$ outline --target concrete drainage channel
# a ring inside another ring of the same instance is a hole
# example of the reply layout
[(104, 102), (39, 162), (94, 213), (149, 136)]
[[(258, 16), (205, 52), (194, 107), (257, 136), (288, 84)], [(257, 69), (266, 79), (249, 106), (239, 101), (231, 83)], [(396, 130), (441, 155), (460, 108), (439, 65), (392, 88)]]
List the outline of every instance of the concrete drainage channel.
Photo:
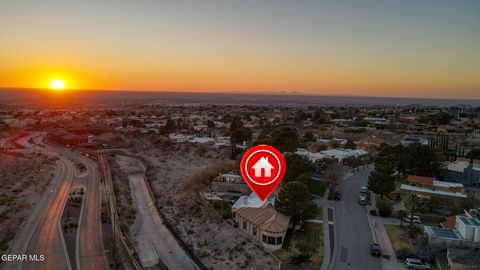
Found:
[(83, 210), (84, 202), (85, 186), (76, 186), (70, 190), (69, 194), (65, 203), (59, 223), (60, 231), (64, 249), (66, 255), (68, 269), (76, 270), (80, 268), (77, 261), (78, 242), (79, 230), (79, 225), (81, 222), (81, 217)]

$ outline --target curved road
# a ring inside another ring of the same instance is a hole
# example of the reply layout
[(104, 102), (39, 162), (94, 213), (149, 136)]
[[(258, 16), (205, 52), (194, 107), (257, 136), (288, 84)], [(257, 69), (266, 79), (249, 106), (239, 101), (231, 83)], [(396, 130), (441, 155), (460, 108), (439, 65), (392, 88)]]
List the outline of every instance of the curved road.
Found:
[[(101, 208), (100, 179), (97, 164), (92, 160), (80, 154), (63, 147), (42, 143), (43, 136), (36, 134), (19, 139), (18, 142), (28, 148), (33, 148), (27, 141), (32, 138), (38, 146), (35, 151), (41, 151), (47, 154), (60, 156), (51, 190), (47, 190), (46, 193), (38, 203), (22, 229), (13, 242), (10, 254), (44, 254), (46, 259), (42, 262), (9, 263), (5, 265), (5, 269), (68, 269), (66, 255), (64, 251), (58, 224), (62, 210), (71, 186), (73, 182), (82, 184), (86, 186), (85, 207), (81, 216), (80, 231), (76, 262), (70, 262), (72, 266), (76, 265), (81, 269), (110, 269), (104, 254), (100, 212)], [(75, 176), (76, 169), (74, 164), (71, 160), (85, 165), (87, 169), (87, 175)]]
[(79, 227), (80, 233), (79, 243), (77, 253), (77, 262), (70, 262), (77, 265), (77, 268), (84, 270), (89, 269), (110, 269), (104, 253), (100, 212), (101, 208), (100, 177), (97, 164), (89, 158), (79, 153), (71, 151), (67, 148), (42, 143), (43, 136), (34, 138), (36, 144), (41, 144), (51, 151), (54, 151), (62, 155), (79, 163), (83, 163), (87, 169), (87, 174), (82, 177), (77, 177), (76, 182), (86, 186), (85, 205), (81, 218), (81, 222)]
[(53, 198), (46, 208), (46, 212), (41, 219), (28, 244), (25, 254), (29, 255), (32, 254), (42, 254), (45, 256), (45, 260), (41, 262), (37, 262), (33, 261), (25, 262), (21, 265), (21, 269), (67, 269), (67, 262), (68, 258), (65, 253), (58, 224), (71, 186), (75, 170), (74, 164), (70, 161), (61, 158), (60, 164), (62, 164), (58, 178), (60, 180), (59, 187), (51, 191), (46, 192), (56, 193), (56, 197)]

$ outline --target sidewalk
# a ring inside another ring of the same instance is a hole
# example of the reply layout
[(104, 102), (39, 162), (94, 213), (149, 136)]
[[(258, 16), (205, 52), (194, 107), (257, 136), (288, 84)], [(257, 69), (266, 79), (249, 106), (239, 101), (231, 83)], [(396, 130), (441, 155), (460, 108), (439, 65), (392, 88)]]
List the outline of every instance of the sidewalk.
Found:
[(382, 270), (391, 270), (404, 269), (403, 263), (397, 260), (394, 250), (387, 233), (385, 226), (385, 224), (390, 224), (399, 225), (399, 221), (392, 218), (386, 218), (374, 217), (367, 213), (367, 217), (370, 221), (369, 223), (371, 227), (372, 233), (374, 237), (379, 244), (382, 250), (382, 255), (387, 255), (390, 259), (382, 258)]

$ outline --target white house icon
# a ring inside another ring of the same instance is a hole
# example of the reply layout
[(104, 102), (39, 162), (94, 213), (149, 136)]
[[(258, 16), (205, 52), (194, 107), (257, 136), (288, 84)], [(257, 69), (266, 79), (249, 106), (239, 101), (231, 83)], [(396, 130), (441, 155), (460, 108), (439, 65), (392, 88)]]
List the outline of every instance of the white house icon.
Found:
[(269, 163), (268, 158), (269, 157), (263, 157), (259, 159), (252, 167), (255, 171), (255, 177), (262, 177), (262, 169), (264, 172), (264, 177), (271, 177), (271, 170), (275, 167)]

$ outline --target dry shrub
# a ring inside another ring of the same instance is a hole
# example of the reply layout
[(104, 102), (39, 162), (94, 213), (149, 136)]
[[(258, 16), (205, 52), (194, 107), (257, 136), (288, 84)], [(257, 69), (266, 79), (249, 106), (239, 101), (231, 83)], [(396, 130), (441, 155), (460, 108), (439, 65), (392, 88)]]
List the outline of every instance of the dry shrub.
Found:
[(198, 193), (206, 189), (211, 180), (219, 174), (219, 173), (232, 170), (236, 168), (236, 163), (233, 161), (228, 161), (226, 162), (222, 162), (218, 164), (209, 167), (193, 175), (191, 179), (185, 184), (184, 189), (184, 196), (198, 195)]

